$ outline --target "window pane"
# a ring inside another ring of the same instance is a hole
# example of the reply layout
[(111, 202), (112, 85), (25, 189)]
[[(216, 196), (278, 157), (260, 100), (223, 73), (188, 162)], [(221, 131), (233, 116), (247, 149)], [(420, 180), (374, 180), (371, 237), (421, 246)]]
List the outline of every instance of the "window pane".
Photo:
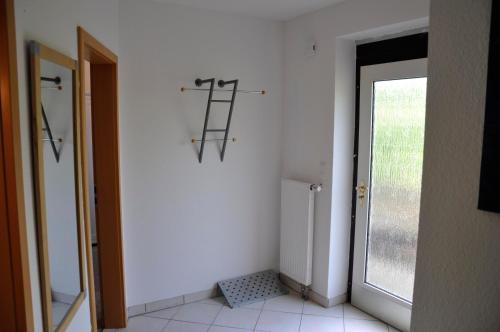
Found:
[(408, 79), (374, 82), (374, 97), (371, 175), (366, 282), (411, 302), (413, 295), (413, 289), (420, 202), (423, 154), (426, 89), (427, 78)]

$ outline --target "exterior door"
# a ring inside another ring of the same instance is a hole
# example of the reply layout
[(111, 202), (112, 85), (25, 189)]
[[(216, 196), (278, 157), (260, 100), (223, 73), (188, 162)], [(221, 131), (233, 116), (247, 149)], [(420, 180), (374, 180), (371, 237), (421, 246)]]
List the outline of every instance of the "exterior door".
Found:
[(352, 304), (380, 319), (407, 332), (410, 327), (419, 216), (424, 138), (427, 59), (418, 59), (365, 66), (360, 67), (359, 120), (359, 138), (357, 180), (357, 193), (352, 290)]

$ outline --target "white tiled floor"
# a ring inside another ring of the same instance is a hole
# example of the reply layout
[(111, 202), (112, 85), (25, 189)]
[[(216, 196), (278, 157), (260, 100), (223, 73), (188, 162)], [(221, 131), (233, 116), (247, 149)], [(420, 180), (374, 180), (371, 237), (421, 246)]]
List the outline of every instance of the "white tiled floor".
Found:
[(256, 303), (237, 309), (230, 309), (220, 298), (201, 301), (130, 318), (128, 328), (115, 331), (130, 332), (236, 332), (253, 331), (276, 332), (391, 332), (398, 331), (348, 304), (340, 305), (326, 309), (310, 301), (305, 302), (299, 297), (295, 295), (286, 295), (263, 302)]

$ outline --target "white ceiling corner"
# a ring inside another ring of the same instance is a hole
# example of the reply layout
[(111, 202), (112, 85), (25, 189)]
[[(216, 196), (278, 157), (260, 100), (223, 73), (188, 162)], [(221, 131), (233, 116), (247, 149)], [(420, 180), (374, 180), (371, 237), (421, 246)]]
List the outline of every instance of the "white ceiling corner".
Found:
[(176, 4), (201, 9), (212, 10), (221, 12), (273, 20), (285, 21), (292, 19), (298, 16), (324, 8), (331, 5), (345, 1), (346, 0), (153, 0), (157, 2)]

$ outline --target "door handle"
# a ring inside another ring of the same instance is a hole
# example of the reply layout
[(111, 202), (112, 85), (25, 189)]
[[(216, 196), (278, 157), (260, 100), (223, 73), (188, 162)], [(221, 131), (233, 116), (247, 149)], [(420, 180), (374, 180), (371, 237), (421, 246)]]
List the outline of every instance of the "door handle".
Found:
[(357, 195), (359, 200), (360, 200), (361, 207), (363, 206), (364, 200), (368, 191), (369, 187), (363, 182), (365, 181), (361, 181), (358, 186), (356, 186)]

